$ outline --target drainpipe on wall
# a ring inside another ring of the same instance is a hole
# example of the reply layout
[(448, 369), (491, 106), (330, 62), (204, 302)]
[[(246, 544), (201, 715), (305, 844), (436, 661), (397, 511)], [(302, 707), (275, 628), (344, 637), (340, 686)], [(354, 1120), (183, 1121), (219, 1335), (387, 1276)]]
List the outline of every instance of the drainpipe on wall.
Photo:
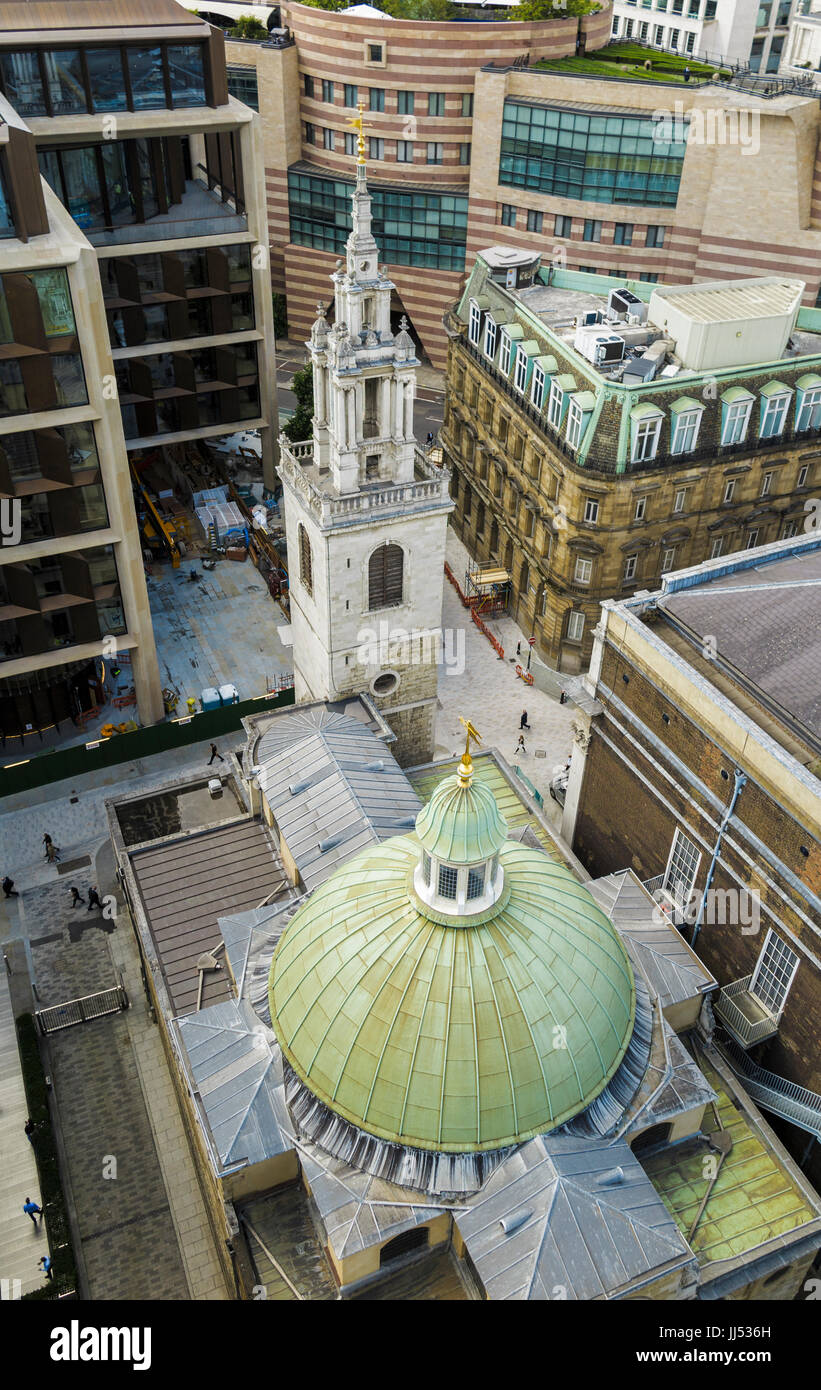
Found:
[(709, 867), (705, 886), (691, 939), (691, 946), (694, 947), (701, 927), (706, 905), (708, 893), (710, 889), (724, 833), (727, 826), (732, 816), (741, 791), (748, 779), (739, 769), (735, 769), (735, 783), (732, 797), (719, 826), (717, 837)]

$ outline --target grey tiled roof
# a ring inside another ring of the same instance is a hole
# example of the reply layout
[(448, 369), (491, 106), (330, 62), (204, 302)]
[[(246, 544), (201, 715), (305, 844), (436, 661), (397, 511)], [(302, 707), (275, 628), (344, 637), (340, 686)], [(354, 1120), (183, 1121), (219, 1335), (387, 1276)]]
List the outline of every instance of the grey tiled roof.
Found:
[(176, 1024), (187, 1055), (195, 1089), (221, 1164), (225, 1169), (244, 1162), (251, 1165), (292, 1148), (290, 1136), (283, 1137), (277, 1113), (276, 1092), (281, 1086), (281, 1063), (272, 1036), (245, 1001), (226, 1001), (180, 1020)]
[[(489, 1299), (584, 1300), (611, 1297), (655, 1270), (684, 1265), (694, 1258), (665, 1205), (624, 1140), (613, 1144), (559, 1133), (531, 1140), (504, 1160), (467, 1211), (453, 1214)], [(502, 1221), (513, 1227), (506, 1234)]]
[(693, 998), (716, 985), (715, 979), (688, 946), (672, 924), (653, 922), (655, 906), (652, 898), (630, 869), (586, 883), (587, 887), (601, 908), (605, 911), (624, 940), (630, 954), (641, 967), (658, 997), (662, 1008)]
[(259, 780), (281, 835), (294, 858), (306, 888), (313, 889), (360, 849), (411, 829), (422, 803), (381, 739), (357, 719), (320, 705), (297, 709), (272, 721), (260, 738), (255, 751)]
[(702, 581), (665, 596), (659, 605), (700, 639), (713, 635), (718, 657), (764, 695), (773, 707), (783, 709), (817, 737), (821, 736), (821, 547), (783, 559), (767, 562), (753, 568)]

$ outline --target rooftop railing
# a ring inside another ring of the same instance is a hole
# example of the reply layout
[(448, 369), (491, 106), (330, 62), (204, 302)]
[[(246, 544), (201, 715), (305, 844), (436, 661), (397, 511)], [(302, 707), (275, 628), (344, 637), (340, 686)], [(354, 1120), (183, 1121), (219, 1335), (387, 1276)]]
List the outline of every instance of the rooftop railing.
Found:
[(328, 494), (309, 477), (303, 465), (313, 459), (313, 440), (292, 443), (284, 436), (280, 436), (281, 458), (284, 474), (303, 496), (311, 510), (325, 526), (341, 525), (375, 512), (391, 513), (414, 509), (426, 501), (432, 505), (451, 505), (449, 489), (450, 471), (431, 463), (419, 448), (414, 451), (415, 470), (423, 476), (412, 481), (390, 484), (371, 483), (355, 494), (339, 497)]
[[(778, 1030), (778, 1020), (766, 1010), (765, 1005), (755, 996), (750, 993), (750, 987), (752, 976), (748, 975), (721, 988), (713, 1002), (714, 1013), (743, 1048), (748, 1048), (774, 1035)], [(765, 1017), (754, 1020), (740, 1007), (738, 1001), (742, 999), (753, 1000), (757, 1011), (761, 1011)]]

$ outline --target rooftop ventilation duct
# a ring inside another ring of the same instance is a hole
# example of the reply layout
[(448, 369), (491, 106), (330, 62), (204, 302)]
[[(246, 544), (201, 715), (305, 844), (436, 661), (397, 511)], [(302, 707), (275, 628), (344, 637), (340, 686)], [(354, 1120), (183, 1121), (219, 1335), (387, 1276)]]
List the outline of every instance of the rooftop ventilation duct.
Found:
[(365, 764), (365, 770), (375, 772), (385, 771), (385, 764), (384, 760), (376, 760)]
[(625, 1180), (624, 1170), (620, 1166), (601, 1174), (597, 1180), (597, 1185), (609, 1187), (622, 1184)]
[(531, 1210), (526, 1209), (504, 1217), (500, 1219), (500, 1225), (505, 1235), (510, 1235), (519, 1229), (530, 1219), (533, 1214)]

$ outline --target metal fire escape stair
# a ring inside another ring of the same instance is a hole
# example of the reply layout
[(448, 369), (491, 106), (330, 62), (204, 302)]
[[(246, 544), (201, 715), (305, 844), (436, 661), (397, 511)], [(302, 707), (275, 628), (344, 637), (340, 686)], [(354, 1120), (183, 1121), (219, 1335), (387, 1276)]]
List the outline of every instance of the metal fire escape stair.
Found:
[(752, 1098), (763, 1108), (776, 1114), (821, 1139), (821, 1096), (757, 1065), (751, 1061), (742, 1048), (732, 1039), (715, 1037), (715, 1043)]

